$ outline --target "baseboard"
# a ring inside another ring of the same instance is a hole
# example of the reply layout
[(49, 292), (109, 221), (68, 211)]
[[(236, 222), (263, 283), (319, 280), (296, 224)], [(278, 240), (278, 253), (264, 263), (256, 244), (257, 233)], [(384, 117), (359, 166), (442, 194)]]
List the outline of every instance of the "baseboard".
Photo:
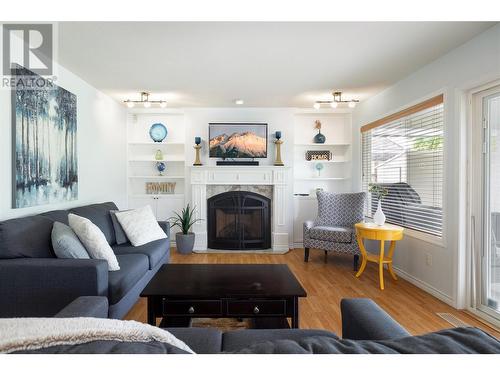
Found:
[(455, 308), (455, 302), (453, 298), (444, 293), (427, 283), (394, 266), (393, 267), (394, 271), (398, 276), (414, 285), (435, 297), (449, 305)]
[(303, 243), (304, 242), (294, 242), (293, 244), (293, 248), (296, 249), (302, 249), (304, 248)]
[(202, 250), (194, 249), (193, 251), (194, 253), (203, 254), (259, 254), (267, 254), (280, 255), (285, 254), (290, 250), (288, 249), (284, 250), (278, 249), (279, 250), (274, 249), (258, 250), (226, 250), (210, 249), (206, 249)]

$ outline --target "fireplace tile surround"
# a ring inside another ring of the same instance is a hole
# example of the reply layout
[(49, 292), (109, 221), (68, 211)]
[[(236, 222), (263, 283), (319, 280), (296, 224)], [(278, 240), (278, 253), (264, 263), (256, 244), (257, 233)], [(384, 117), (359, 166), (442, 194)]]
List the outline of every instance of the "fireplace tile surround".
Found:
[(229, 191), (247, 191), (256, 193), (271, 199), (271, 248), (267, 250), (273, 253), (286, 253), (289, 249), (289, 231), (287, 223), (287, 185), (289, 168), (285, 167), (263, 166), (232, 167), (228, 166), (220, 167), (192, 167), (190, 175), (191, 179), (191, 204), (196, 207), (195, 213), (196, 219), (203, 219), (193, 227), (196, 236), (194, 251), (199, 252), (205, 252), (216, 251), (220, 249), (207, 249), (207, 200), (211, 197)]

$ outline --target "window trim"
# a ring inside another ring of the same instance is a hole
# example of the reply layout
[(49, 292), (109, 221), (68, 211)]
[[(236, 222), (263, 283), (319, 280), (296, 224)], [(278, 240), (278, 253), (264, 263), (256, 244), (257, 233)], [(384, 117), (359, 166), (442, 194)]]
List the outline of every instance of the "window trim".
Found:
[[(447, 237), (446, 206), (445, 192), (447, 184), (445, 176), (446, 166), (447, 135), (446, 116), (446, 104), (444, 99), (445, 95), (444, 90), (437, 95), (422, 101), (418, 101), (413, 105), (402, 109), (394, 113), (390, 114), (366, 124), (360, 127), (360, 146), (362, 145), (362, 134), (373, 129), (394, 121), (440, 104), (443, 104), (443, 168), (442, 213), (442, 227), (441, 236), (409, 228), (403, 226), (405, 235), (444, 248), (447, 246), (446, 235)], [(360, 169), (360, 178), (359, 180), (362, 192), (363, 180), (363, 147), (360, 147), (359, 152), (360, 161), (359, 165)], [(373, 218), (365, 215), (365, 221), (373, 221)]]
[(435, 106), (440, 104), (444, 104), (444, 94), (441, 94), (434, 97), (412, 106), (382, 118), (374, 121), (365, 125), (360, 128), (361, 133), (363, 133), (386, 124), (408, 116), (421, 111)]

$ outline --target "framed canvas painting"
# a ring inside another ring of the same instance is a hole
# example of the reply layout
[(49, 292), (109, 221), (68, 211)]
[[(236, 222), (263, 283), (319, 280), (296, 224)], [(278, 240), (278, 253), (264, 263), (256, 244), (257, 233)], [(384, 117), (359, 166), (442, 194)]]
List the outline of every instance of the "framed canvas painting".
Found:
[(77, 99), (75, 95), (22, 67), (18, 66), (14, 70), (16, 81), (16, 88), (12, 90), (12, 146), (13, 174), (12, 205), (14, 209), (74, 200), (78, 197), (77, 123)]

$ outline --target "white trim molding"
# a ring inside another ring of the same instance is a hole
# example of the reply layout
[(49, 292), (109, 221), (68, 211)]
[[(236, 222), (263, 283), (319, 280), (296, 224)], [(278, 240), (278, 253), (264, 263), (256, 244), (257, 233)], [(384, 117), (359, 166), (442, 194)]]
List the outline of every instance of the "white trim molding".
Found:
[(435, 297), (451, 306), (456, 307), (455, 301), (452, 296), (447, 295), (434, 287), (423, 281), (411, 275), (405, 271), (397, 267), (393, 267), (395, 272), (398, 276), (414, 285)]
[(193, 227), (196, 237), (194, 248), (197, 252), (208, 252), (207, 241), (207, 185), (252, 185), (256, 186), (267, 185), (273, 186), (272, 212), (271, 235), (271, 250), (277, 254), (289, 251), (289, 236), (287, 223), (288, 219), (287, 189), (286, 184), (288, 180), (289, 168), (285, 167), (263, 166), (258, 167), (250, 166), (220, 166), (218, 167), (192, 167), (190, 175), (191, 178), (192, 204), (195, 208), (195, 219), (201, 219)]

